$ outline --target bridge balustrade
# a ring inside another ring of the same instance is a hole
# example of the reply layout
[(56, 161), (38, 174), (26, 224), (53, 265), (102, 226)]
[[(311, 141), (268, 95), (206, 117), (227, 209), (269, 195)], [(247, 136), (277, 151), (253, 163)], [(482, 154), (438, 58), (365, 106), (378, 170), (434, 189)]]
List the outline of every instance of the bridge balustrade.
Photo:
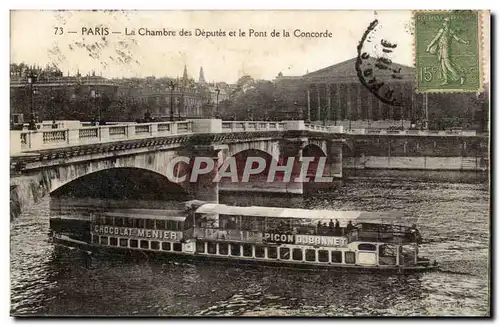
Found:
[(344, 131), (343, 126), (326, 126), (314, 124), (306, 124), (302, 121), (283, 121), (279, 122), (271, 121), (223, 121), (216, 119), (201, 119), (197, 120), (176, 121), (147, 123), (132, 123), (110, 124), (99, 126), (92, 126), (76, 121), (68, 121), (57, 126), (66, 126), (70, 128), (27, 130), (11, 130), (11, 153), (13, 154), (25, 152), (84, 145), (129, 140), (199, 133), (225, 133), (300, 130), (306, 130), (324, 133), (371, 134), (417, 135), (426, 136), (474, 136), (476, 132), (472, 131), (451, 130), (447, 131), (393, 130), (393, 131), (373, 129), (348, 129)]

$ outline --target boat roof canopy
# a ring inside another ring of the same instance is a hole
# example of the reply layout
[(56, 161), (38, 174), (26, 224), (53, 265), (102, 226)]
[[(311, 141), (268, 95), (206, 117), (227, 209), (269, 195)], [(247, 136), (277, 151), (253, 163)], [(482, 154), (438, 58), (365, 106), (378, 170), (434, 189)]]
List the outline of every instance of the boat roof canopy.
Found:
[(151, 209), (122, 209), (120, 210), (115, 210), (107, 212), (96, 213), (96, 215), (102, 215), (114, 217), (118, 217), (142, 219), (167, 220), (174, 221), (184, 221), (186, 218), (186, 216), (182, 210), (173, 210)]
[(236, 215), (243, 216), (256, 216), (261, 217), (306, 219), (315, 220), (324, 220), (337, 219), (340, 223), (351, 221), (361, 223), (384, 224), (399, 224), (404, 225), (409, 223), (403, 220), (404, 215), (397, 212), (385, 212), (377, 213), (373, 212), (353, 211), (319, 210), (314, 210), (290, 208), (268, 207), (253, 206), (249, 207), (230, 206), (221, 204), (215, 204), (207, 203), (197, 209), (195, 213), (206, 214)]

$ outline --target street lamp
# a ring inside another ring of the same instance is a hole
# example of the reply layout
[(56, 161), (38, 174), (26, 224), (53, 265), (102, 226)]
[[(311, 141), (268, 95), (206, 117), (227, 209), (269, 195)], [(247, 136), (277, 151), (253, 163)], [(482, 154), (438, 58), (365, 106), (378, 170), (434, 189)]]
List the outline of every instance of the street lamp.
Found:
[(37, 75), (32, 71), (31, 71), (28, 76), (28, 80), (30, 95), (30, 115), (29, 130), (35, 130), (37, 129), (36, 125), (34, 107), (34, 93), (35, 95), (34, 84), (35, 84), (37, 79)]
[(174, 121), (174, 117), (173, 102), (173, 92), (176, 86), (173, 80), (171, 80), (168, 84), (168, 85), (170, 89), (170, 121)]
[(219, 99), (220, 89), (217, 84), (215, 91), (216, 93), (216, 112), (215, 117), (217, 118), (219, 113), (218, 110)]
[[(275, 97), (273, 100), (273, 116), (276, 116), (277, 100)], [(266, 105), (265, 120), (265, 121), (269, 121), (270, 120), (269, 115), (268, 109)]]
[(50, 108), (50, 109), (52, 117), (52, 127), (53, 129), (57, 129), (56, 118), (55, 106), (54, 103), (55, 97), (53, 93), (53, 89), (51, 89), (50, 104), (49, 102)]
[(100, 124), (101, 120), (101, 109), (100, 105), (97, 104), (98, 99), (101, 95), (100, 92), (96, 91), (97, 90), (92, 90), (91, 93), (91, 98), (93, 99), (94, 109), (95, 115), (97, 115), (97, 119), (94, 118), (94, 120)]

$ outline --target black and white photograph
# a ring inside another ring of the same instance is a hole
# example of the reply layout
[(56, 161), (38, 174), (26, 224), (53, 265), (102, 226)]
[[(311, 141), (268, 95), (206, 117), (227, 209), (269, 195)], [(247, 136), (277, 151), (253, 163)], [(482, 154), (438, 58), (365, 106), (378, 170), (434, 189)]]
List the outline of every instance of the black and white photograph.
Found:
[(490, 11), (483, 10), (10, 10), (10, 317), (492, 317), (492, 263), (490, 123)]

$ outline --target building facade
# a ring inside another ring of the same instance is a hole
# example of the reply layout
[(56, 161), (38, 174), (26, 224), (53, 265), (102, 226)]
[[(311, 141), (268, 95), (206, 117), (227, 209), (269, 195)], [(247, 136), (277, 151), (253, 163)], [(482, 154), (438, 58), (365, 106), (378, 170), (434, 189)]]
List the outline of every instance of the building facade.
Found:
[[(382, 101), (365, 85), (361, 82), (356, 67), (356, 58), (355, 58), (300, 76), (284, 76), (280, 73), (274, 81), (275, 86), (295, 102), (286, 104), (291, 108), (294, 104), (300, 106), (299, 113), (306, 120), (321, 122), (328, 124), (341, 124), (359, 127), (372, 127), (378, 125), (383, 125), (384, 120), (386, 126), (398, 125), (408, 129), (412, 124), (418, 127), (428, 127), (432, 129), (441, 129), (445, 127), (470, 128), (479, 123), (479, 116), (484, 115), (480, 104), (473, 104), (479, 101), (476, 94), (424, 94), (415, 92), (415, 72), (414, 68), (391, 62), (390, 69), (379, 69), (373, 72), (378, 81), (384, 82), (385, 87), (390, 87), (396, 100), (394, 104), (389, 104)], [(378, 96), (385, 97), (383, 91)]]

